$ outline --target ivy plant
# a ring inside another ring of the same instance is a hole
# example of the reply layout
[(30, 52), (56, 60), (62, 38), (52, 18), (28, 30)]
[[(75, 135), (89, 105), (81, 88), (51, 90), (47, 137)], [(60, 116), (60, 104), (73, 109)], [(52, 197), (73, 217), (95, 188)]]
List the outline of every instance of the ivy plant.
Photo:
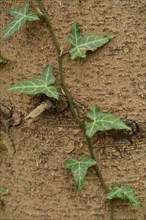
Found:
[(111, 190), (107, 195), (107, 199), (111, 200), (116, 199), (120, 199), (125, 201), (137, 207), (140, 207), (141, 206), (141, 202), (140, 201), (136, 196), (134, 191), (133, 188), (128, 185), (113, 185)]
[[(128, 185), (115, 185), (110, 189), (107, 185), (105, 181), (98, 165), (96, 161), (93, 149), (92, 138), (97, 131), (102, 131), (115, 129), (120, 130), (124, 129), (131, 130), (122, 120), (112, 114), (103, 112), (98, 108), (96, 104), (90, 105), (86, 114), (87, 120), (85, 123), (81, 119), (77, 113), (76, 108), (68, 90), (65, 80), (62, 65), (63, 61), (63, 57), (61, 52), (61, 48), (52, 26), (50, 19), (47, 13), (43, 4), (42, 0), (34, 0), (37, 4), (42, 16), (48, 27), (49, 32), (51, 36), (58, 55), (58, 67), (60, 79), (65, 95), (70, 107), (71, 112), (77, 122), (80, 126), (83, 131), (85, 139), (86, 139), (88, 146), (90, 157), (82, 157), (82, 159), (78, 160), (74, 158), (69, 158), (65, 164), (65, 168), (70, 170), (74, 178), (78, 191), (82, 188), (85, 178), (90, 167), (94, 167), (95, 170), (100, 182), (106, 193), (106, 196), (110, 203), (113, 200), (118, 198), (123, 200), (138, 207), (142, 204), (135, 195), (134, 190)], [(53, 73), (53, 68), (51, 65), (47, 65), (44, 69), (43, 73), (40, 77), (36, 77), (16, 83), (8, 88), (8, 92), (16, 92), (28, 94), (33, 95), (40, 94), (44, 94), (50, 98), (59, 99), (57, 89), (54, 85), (55, 81), (55, 77)], [(74, 23), (71, 28), (71, 32), (69, 37), (67, 38), (67, 42), (71, 44), (71, 48), (69, 52), (71, 59), (73, 60), (77, 58), (85, 58), (88, 51), (94, 51), (99, 48), (114, 38), (110, 35), (97, 36), (99, 35), (90, 34), (84, 35), (81, 31), (78, 24)], [(18, 9), (11, 9), (9, 13), (13, 16), (13, 20), (8, 26), (5, 30), (2, 39), (5, 39), (19, 30), (24, 25), (26, 21), (35, 21), (40, 19), (34, 12), (29, 11), (29, 4), (25, 3), (22, 8)], [(113, 210), (111, 210), (111, 219), (113, 219)]]
[(79, 191), (82, 188), (86, 174), (87, 174), (88, 168), (96, 164), (96, 161), (91, 158), (84, 157), (80, 160), (78, 160), (74, 158), (70, 158), (66, 161), (65, 166), (66, 169), (70, 169), (72, 173), (76, 184)]
[(39, 20), (39, 17), (33, 12), (29, 11), (29, 3), (25, 3), (22, 8), (18, 9), (15, 8), (10, 10), (9, 13), (9, 14), (14, 17), (13, 18), (12, 22), (10, 22), (8, 26), (5, 30), (3, 34), (2, 39), (6, 39), (7, 38), (11, 35), (20, 30), (24, 25), (26, 21), (35, 21)]
[(0, 205), (0, 209), (2, 209), (4, 205), (5, 205), (3, 199), (2, 201), (1, 197), (7, 195), (9, 193), (8, 189), (4, 188), (5, 187), (0, 187)]
[(54, 85), (55, 81), (55, 77), (53, 74), (53, 68), (51, 65), (47, 65), (44, 69), (43, 75), (39, 77), (35, 77), (29, 80), (25, 80), (21, 82), (16, 83), (8, 88), (7, 91), (10, 92), (16, 92), (28, 94), (33, 95), (40, 94), (44, 94), (49, 97), (52, 98), (57, 99), (58, 101), (59, 96), (56, 88)]
[(78, 24), (76, 23), (74, 23), (71, 28), (71, 33), (69, 37), (67, 38), (67, 42), (71, 44), (72, 46), (71, 50), (69, 51), (71, 58), (72, 59), (81, 58), (85, 58), (86, 56), (86, 52), (90, 50), (91, 51), (93, 51), (102, 46), (112, 39), (113, 37), (109, 35), (98, 36), (94, 35), (86, 35), (82, 34)]
[(123, 121), (113, 115), (109, 113), (107, 113), (101, 112), (99, 108), (94, 104), (89, 106), (89, 110), (87, 111), (86, 116), (90, 121), (88, 122), (86, 122), (86, 135), (90, 138), (98, 131), (103, 131), (115, 129), (122, 129), (131, 130), (131, 128), (126, 125)]
[(8, 189), (4, 188), (5, 187), (0, 187), (0, 196), (7, 195), (9, 193)]

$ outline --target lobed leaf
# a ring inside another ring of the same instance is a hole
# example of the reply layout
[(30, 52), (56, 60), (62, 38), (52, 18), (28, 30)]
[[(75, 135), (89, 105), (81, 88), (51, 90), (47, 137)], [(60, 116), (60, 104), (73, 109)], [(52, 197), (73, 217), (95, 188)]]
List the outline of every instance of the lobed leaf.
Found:
[(133, 188), (127, 185), (114, 185), (111, 190), (107, 195), (107, 199), (111, 200), (116, 199), (120, 199), (125, 201), (137, 207), (140, 207), (141, 206), (141, 202), (140, 201), (136, 196), (134, 190), (132, 189)]
[(25, 3), (22, 8), (18, 9), (14, 9), (16, 8), (10, 10), (9, 13), (9, 14), (14, 17), (13, 18), (12, 22), (10, 22), (7, 28), (6, 28), (2, 37), (2, 39), (6, 39), (7, 38), (11, 35), (20, 30), (24, 25), (27, 20), (30, 21), (34, 21), (39, 20), (39, 18), (35, 13), (31, 12), (29, 12), (29, 3)]
[(72, 173), (76, 184), (79, 191), (82, 188), (86, 174), (87, 174), (88, 168), (96, 164), (96, 161), (91, 158), (84, 157), (84, 158), (80, 159), (82, 160), (77, 160), (73, 158), (68, 159), (66, 163), (65, 162), (65, 167), (66, 169), (70, 169)]
[(109, 113), (105, 113), (101, 112), (97, 106), (95, 105), (91, 105), (89, 108), (88, 112), (86, 114), (87, 118), (91, 120), (92, 121), (86, 122), (85, 126), (86, 130), (86, 134), (88, 137), (92, 137), (97, 131), (101, 131), (115, 129), (122, 129), (131, 130), (131, 128), (126, 125), (123, 121)]
[(44, 68), (44, 70), (43, 75), (40, 77), (36, 77), (29, 80), (25, 80), (21, 82), (15, 84), (8, 88), (8, 92), (16, 92), (28, 94), (33, 95), (38, 94), (42, 94), (42, 93), (49, 97), (51, 97), (57, 99), (58, 99), (59, 96), (56, 87), (53, 85), (55, 81), (55, 78), (53, 74), (53, 67), (48, 65)]
[(82, 34), (80, 29), (77, 23), (74, 23), (71, 28), (71, 33), (70, 37), (67, 38), (67, 42), (68, 42), (72, 45), (72, 49), (69, 52), (71, 56), (72, 59), (78, 58), (79, 57), (84, 58), (86, 57), (86, 53), (88, 50), (93, 51), (102, 46), (112, 39), (113, 37), (109, 35), (102, 36), (90, 35), (84, 35)]

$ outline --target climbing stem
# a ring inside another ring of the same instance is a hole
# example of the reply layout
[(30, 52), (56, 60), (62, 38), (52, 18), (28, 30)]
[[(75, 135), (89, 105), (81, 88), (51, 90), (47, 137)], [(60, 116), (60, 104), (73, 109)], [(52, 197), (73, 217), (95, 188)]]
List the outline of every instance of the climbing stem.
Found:
[[(76, 121), (79, 125), (83, 132), (88, 145), (88, 150), (89, 148), (90, 155), (92, 158), (92, 159), (96, 160), (95, 155), (94, 157), (93, 146), (92, 141), (87, 137), (84, 124), (78, 115), (78, 114), (74, 105), (64, 78), (63, 70), (62, 61), (61, 49), (57, 38), (53, 29), (52, 26), (50, 19), (47, 13), (46, 12), (44, 5), (42, 2), (42, 0), (35, 0), (47, 25), (54, 44), (54, 46), (57, 52), (58, 62), (58, 66), (60, 79), (65, 95), (70, 107), (71, 112)], [(109, 189), (104, 180), (101, 172), (99, 167), (97, 163), (96, 164), (94, 167), (96, 174), (98, 177), (102, 186), (107, 194), (108, 191), (109, 193)], [(111, 220), (114, 220), (113, 215), (113, 208), (111, 202), (110, 203), (110, 208), (111, 216)]]

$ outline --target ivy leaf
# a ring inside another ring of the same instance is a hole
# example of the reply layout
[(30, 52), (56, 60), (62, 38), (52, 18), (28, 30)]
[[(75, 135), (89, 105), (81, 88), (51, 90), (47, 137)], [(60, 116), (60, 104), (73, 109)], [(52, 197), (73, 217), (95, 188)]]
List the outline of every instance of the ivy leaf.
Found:
[(85, 126), (86, 130), (86, 135), (89, 137), (91, 137), (98, 131), (110, 130), (115, 129), (122, 129), (131, 130), (131, 128), (126, 125), (123, 121), (109, 113), (105, 113), (101, 112), (97, 106), (95, 105), (91, 105), (89, 108), (88, 112), (86, 114), (87, 118), (91, 120), (90, 122), (86, 122)]
[(30, 21), (34, 21), (39, 20), (38, 16), (33, 12), (29, 12), (27, 15), (27, 20)]
[(51, 97), (57, 99), (58, 99), (59, 96), (55, 86), (53, 86), (54, 82), (55, 82), (55, 78), (53, 74), (53, 67), (48, 65), (44, 68), (44, 70), (43, 75), (40, 77), (36, 77), (29, 80), (25, 80), (21, 82), (15, 84), (8, 88), (8, 92), (16, 92), (28, 94), (32, 95), (39, 94), (44, 94), (49, 97)]
[(71, 33), (70, 37), (67, 38), (67, 42), (68, 42), (72, 45), (72, 49), (69, 52), (71, 56), (71, 59), (80, 58), (78, 57), (84, 58), (86, 57), (86, 53), (88, 50), (93, 51), (102, 46), (112, 39), (113, 37), (109, 35), (102, 36), (90, 35), (84, 35), (82, 34), (80, 29), (77, 23), (74, 23), (71, 28)]
[(8, 189), (1, 187), (0, 188), (0, 196), (7, 195), (9, 193)]
[(84, 158), (80, 159), (82, 160), (77, 160), (73, 158), (68, 159), (66, 163), (65, 162), (65, 167), (66, 169), (70, 169), (72, 173), (76, 184), (79, 191), (82, 187), (84, 182), (85, 177), (87, 173), (88, 168), (96, 164), (96, 161), (91, 158), (84, 157)]
[(6, 28), (2, 37), (2, 39), (6, 39), (7, 38), (11, 35), (20, 30), (24, 25), (27, 20), (30, 21), (34, 21), (39, 20), (39, 18), (35, 13), (31, 12), (29, 12), (29, 3), (25, 3), (22, 8), (18, 9), (14, 9), (16, 8), (10, 10), (9, 13), (9, 14), (14, 17), (13, 18), (12, 22), (10, 22), (7, 28)]
[(140, 207), (141, 206), (141, 202), (140, 201), (136, 196), (134, 190), (132, 189), (133, 188), (127, 185), (118, 185), (120, 186), (115, 185), (114, 187), (113, 185), (111, 190), (107, 195), (107, 199), (111, 200), (116, 199), (120, 199), (126, 201), (131, 204), (137, 207)]

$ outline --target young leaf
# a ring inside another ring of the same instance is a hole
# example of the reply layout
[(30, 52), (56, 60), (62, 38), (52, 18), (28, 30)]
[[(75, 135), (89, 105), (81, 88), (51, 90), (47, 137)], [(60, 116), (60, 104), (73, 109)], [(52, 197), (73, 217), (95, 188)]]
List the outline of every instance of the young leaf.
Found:
[(28, 94), (32, 95), (39, 94), (43, 93), (44, 94), (49, 97), (51, 97), (57, 99), (58, 99), (59, 96), (57, 91), (55, 87), (54, 85), (53, 87), (54, 81), (55, 83), (55, 78), (53, 74), (53, 67), (48, 65), (44, 68), (44, 70), (43, 75), (40, 77), (36, 77), (29, 80), (25, 80), (21, 82), (15, 84), (8, 88), (8, 92), (16, 92)]
[(88, 168), (96, 164), (96, 161), (90, 158), (86, 158), (86, 157), (79, 160), (79, 161), (73, 158), (68, 159), (66, 163), (65, 162), (65, 167), (66, 169), (70, 169), (72, 173), (76, 184), (79, 191), (82, 188), (85, 177), (87, 173)]
[(39, 18), (35, 13), (31, 12), (29, 12), (29, 3), (25, 3), (22, 8), (18, 9), (11, 9), (9, 12), (10, 15), (13, 16), (13, 21), (9, 23), (8, 27), (6, 28), (2, 37), (2, 39), (6, 39), (7, 38), (11, 35), (20, 30), (24, 25), (27, 20), (30, 21), (34, 21), (39, 20)]
[(116, 185), (114, 186), (113, 186), (111, 190), (107, 195), (107, 199), (111, 200), (119, 198), (117, 199), (120, 199), (126, 201), (131, 204), (137, 207), (140, 207), (141, 206), (141, 202), (139, 200), (136, 196), (134, 190), (132, 189), (133, 188), (127, 185), (122, 185), (118, 186)]
[(71, 56), (71, 59), (74, 59), (79, 57), (84, 58), (86, 57), (86, 53), (88, 50), (93, 51), (102, 46), (112, 39), (113, 37), (109, 35), (102, 36), (90, 35), (84, 35), (82, 34), (80, 29), (77, 23), (74, 23), (71, 28), (71, 33), (70, 37), (67, 38), (67, 42), (68, 42), (72, 45), (72, 49), (69, 52)]
[(90, 122), (86, 122), (85, 126), (86, 128), (86, 135), (89, 137), (91, 137), (98, 131), (110, 130), (115, 129), (122, 129), (131, 130), (131, 128), (126, 125), (123, 121), (116, 117), (111, 114), (107, 113), (104, 113), (100, 111), (96, 105), (91, 105), (89, 108), (88, 112), (86, 113), (87, 119), (88, 117), (91, 121)]

